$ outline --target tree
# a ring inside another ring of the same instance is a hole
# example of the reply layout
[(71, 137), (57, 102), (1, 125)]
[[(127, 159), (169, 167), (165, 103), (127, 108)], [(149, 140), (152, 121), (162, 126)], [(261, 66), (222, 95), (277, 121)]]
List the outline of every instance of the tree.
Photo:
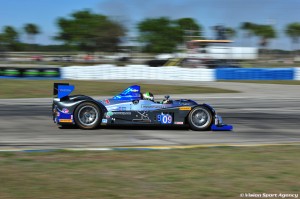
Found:
[(143, 21), (138, 24), (138, 28), (140, 32), (140, 40), (145, 43), (146, 43), (145, 50), (147, 52), (163, 53), (164, 52), (171, 52), (175, 49), (178, 42), (181, 41), (181, 33), (179, 28), (175, 26), (173, 25), (175, 25), (169, 18), (161, 17), (162, 18), (147, 19)]
[(1, 42), (7, 49), (12, 50), (18, 50), (20, 46), (19, 45), (19, 34), (15, 29), (14, 27), (10, 26), (5, 26), (3, 29), (3, 34), (2, 32), (0, 39), (1, 37)]
[(101, 51), (113, 51), (117, 50), (119, 41), (120, 43), (120, 37), (125, 36), (125, 28), (120, 24), (116, 22), (111, 20), (107, 17), (103, 15), (94, 14), (87, 10), (75, 12), (71, 14), (71, 18), (62, 18), (58, 19), (57, 24), (61, 30), (55, 38), (63, 41), (68, 45), (73, 45), (77, 46), (79, 50), (94, 51), (98, 50)]
[(254, 24), (250, 22), (244, 22), (242, 23), (240, 28), (245, 31), (246, 31), (246, 37), (250, 37), (253, 36), (253, 31), (255, 24)]
[(225, 27), (225, 30), (226, 34), (225, 32), (227, 39), (234, 39), (232, 38), (236, 37), (237, 33), (236, 30), (230, 27)]
[(289, 37), (291, 38), (291, 42), (294, 43), (299, 43), (300, 31), (300, 23), (291, 23), (287, 25), (285, 29), (285, 34)]
[(25, 25), (24, 28), (25, 33), (28, 35), (29, 40), (34, 41), (34, 36), (40, 33), (40, 30), (38, 26), (34, 24), (30, 23), (29, 23)]
[(269, 44), (269, 40), (277, 37), (276, 32), (271, 25), (264, 25), (256, 24), (249, 22), (244, 22), (243, 24), (242, 22), (241, 29), (247, 31), (247, 36), (248, 38), (254, 35), (259, 37), (260, 39), (259, 45), (263, 47), (267, 46)]
[(175, 52), (177, 45), (183, 42), (185, 34), (185, 30), (191, 30), (195, 31), (196, 35), (200, 35), (200, 30), (201, 30), (200, 26), (196, 24), (194, 20), (190, 18), (184, 18), (176, 20), (171, 20), (165, 17), (158, 18), (146, 19), (138, 24), (138, 28), (140, 32), (140, 40), (146, 44), (145, 49), (146, 52), (162, 53), (166, 53)]
[(254, 34), (259, 37), (260, 37), (260, 46), (265, 47), (269, 44), (269, 40), (272, 39), (276, 38), (276, 33), (272, 26), (270, 25), (256, 25), (254, 29)]
[(14, 27), (10, 26), (5, 26), (3, 29), (3, 37), (5, 41), (10, 42), (17, 42), (19, 38), (19, 33), (16, 31)]
[(254, 28), (254, 24), (250, 22), (243, 22), (240, 27), (240, 29), (242, 29), (245, 33), (244, 32), (244, 37), (250, 40), (254, 35), (253, 28)]
[[(202, 28), (201, 26), (196, 23), (194, 19), (190, 18), (182, 18), (175, 21), (175, 22), (179, 27), (182, 35), (184, 36), (182, 37), (187, 37), (187, 40), (197, 39), (201, 36)], [(184, 42), (186, 40), (183, 38), (182, 42)]]
[(221, 25), (215, 25), (217, 26), (212, 26), (212, 29), (215, 33), (215, 39), (218, 40), (226, 40), (231, 39), (235, 37), (237, 33), (236, 30), (230, 27), (228, 27)]

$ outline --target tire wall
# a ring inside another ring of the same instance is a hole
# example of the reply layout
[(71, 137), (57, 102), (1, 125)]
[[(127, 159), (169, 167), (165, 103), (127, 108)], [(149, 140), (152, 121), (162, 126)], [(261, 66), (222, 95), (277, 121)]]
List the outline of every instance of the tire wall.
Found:
[(38, 79), (57, 79), (61, 78), (60, 68), (59, 67), (55, 68), (56, 67), (50, 68), (41, 68), (43, 67), (38, 68), (34, 67), (35, 68), (30, 68), (6, 67), (0, 67), (0, 78), (19, 78)]

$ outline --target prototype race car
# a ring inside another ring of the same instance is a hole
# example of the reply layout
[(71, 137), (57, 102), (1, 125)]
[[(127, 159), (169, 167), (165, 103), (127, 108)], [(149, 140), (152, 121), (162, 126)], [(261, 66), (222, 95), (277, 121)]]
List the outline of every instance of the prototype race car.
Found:
[(69, 96), (75, 87), (66, 83), (55, 83), (53, 94), (58, 97), (54, 97), (52, 106), (54, 122), (59, 125), (64, 126), (72, 124), (84, 129), (93, 129), (101, 127), (101, 125), (170, 125), (175, 126), (188, 125), (190, 129), (198, 131), (207, 130), (232, 130), (233, 127), (222, 123), (222, 119), (211, 106), (205, 103), (201, 104), (189, 99), (172, 100), (166, 95), (164, 100), (160, 102), (156, 102), (154, 100), (145, 99), (141, 93), (139, 85), (132, 85), (119, 94), (109, 99), (101, 100), (96, 100), (88, 96), (80, 95)]

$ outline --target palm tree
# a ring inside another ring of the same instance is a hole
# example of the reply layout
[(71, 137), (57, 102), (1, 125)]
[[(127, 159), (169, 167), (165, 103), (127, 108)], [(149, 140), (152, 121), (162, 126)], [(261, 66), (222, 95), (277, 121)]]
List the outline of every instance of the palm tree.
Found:
[(1, 44), (11, 50), (16, 50), (18, 48), (19, 38), (19, 34), (15, 29), (14, 27), (10, 26), (6, 26), (3, 28), (3, 32), (1, 36)]
[(242, 24), (241, 29), (247, 31), (247, 37), (250, 37), (254, 35), (260, 38), (259, 46), (265, 47), (269, 44), (269, 40), (277, 37), (276, 31), (274, 29), (271, 25), (264, 25), (256, 24), (248, 22), (246, 22)]
[(30, 23), (29, 23), (24, 26), (24, 30), (28, 36), (29, 40), (32, 40), (30, 41), (34, 42), (34, 36), (40, 33), (40, 30), (38, 26), (34, 24)]
[(286, 26), (285, 33), (287, 36), (291, 38), (292, 45), (294, 43), (299, 43), (300, 31), (300, 23), (296, 23), (298, 22), (294, 23), (291, 23)]
[(241, 28), (244, 32), (245, 31), (244, 37), (250, 40), (254, 35), (253, 29), (255, 25), (256, 24), (254, 24), (250, 22), (243, 22), (240, 27), (240, 30)]
[(226, 27), (225, 29), (226, 33), (226, 37), (229, 39), (234, 39), (232, 38), (236, 37), (237, 33), (238, 32), (234, 29), (230, 27)]
[(276, 31), (274, 29), (271, 25), (255, 25), (253, 30), (255, 35), (259, 37), (260, 37), (260, 46), (265, 47), (269, 44), (270, 39), (273, 39), (277, 37)]
[(15, 29), (14, 27), (10, 26), (5, 26), (3, 29), (3, 36), (6, 41), (11, 42), (16, 42), (18, 39), (19, 34), (18, 33)]

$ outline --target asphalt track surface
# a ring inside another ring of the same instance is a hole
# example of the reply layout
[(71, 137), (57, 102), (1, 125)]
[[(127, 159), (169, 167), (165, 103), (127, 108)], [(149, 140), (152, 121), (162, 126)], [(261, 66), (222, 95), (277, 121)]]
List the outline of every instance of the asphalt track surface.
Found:
[[(76, 128), (61, 129), (53, 123), (51, 113), (51, 103), (52, 99), (6, 99), (0, 100), (0, 150), (11, 149), (44, 149), (77, 148), (117, 147), (126, 146), (178, 146), (216, 144), (242, 144), (240, 145), (283, 143), (300, 143), (300, 101), (299, 86), (277, 85), (265, 84), (267, 85), (238, 83), (209, 82), (205, 83), (188, 82), (184, 82), (180, 84), (191, 85), (196, 85), (218, 87), (242, 91), (241, 93), (227, 94), (170, 95), (172, 99), (183, 98), (191, 98), (199, 102), (206, 102), (213, 106), (223, 118), (224, 122), (234, 126), (234, 130), (230, 132), (226, 131), (209, 131), (199, 132), (190, 130), (187, 128), (147, 128), (141, 127), (135, 128), (131, 127), (105, 128), (93, 130), (83, 130)], [(160, 82), (160, 84), (172, 84), (175, 82), (166, 82)], [(96, 99), (104, 99), (101, 97), (96, 97)]]

